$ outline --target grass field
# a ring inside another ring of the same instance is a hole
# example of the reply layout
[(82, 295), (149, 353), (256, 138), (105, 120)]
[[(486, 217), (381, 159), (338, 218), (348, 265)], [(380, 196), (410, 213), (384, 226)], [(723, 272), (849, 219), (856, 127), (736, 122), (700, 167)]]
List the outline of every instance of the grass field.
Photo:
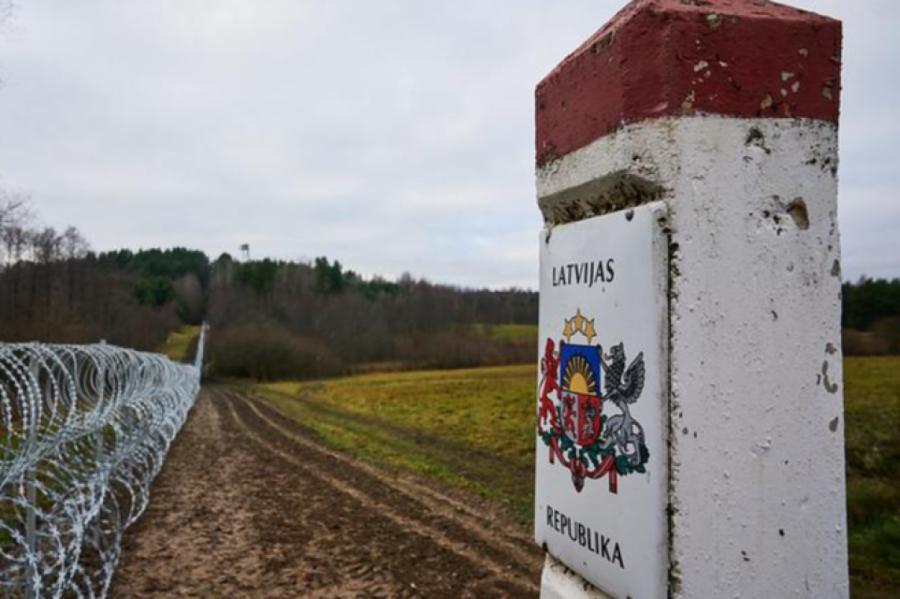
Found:
[(848, 515), (851, 577), (854, 598), (860, 599), (897, 597), (900, 592), (900, 357), (845, 358), (845, 404), (848, 489)]
[(486, 336), (493, 339), (510, 342), (528, 342), (537, 343), (538, 333), (538, 329), (537, 325), (523, 324), (475, 324), (468, 327), (473, 333)]
[[(426, 371), (374, 374), (316, 382), (259, 384), (255, 389), (281, 410), (318, 433), (324, 442), (367, 461), (428, 475), (502, 503), (524, 525), (530, 525), (533, 496), (534, 410), (535, 369), (533, 365), (442, 371)], [(848, 511), (853, 597), (863, 599), (894, 598), (900, 585), (900, 357), (880, 358), (849, 358), (845, 360), (846, 431), (848, 474)], [(523, 331), (492, 331), (487, 334), (527, 334)]]
[(167, 356), (172, 360), (178, 362), (184, 362), (189, 359), (189, 355), (194, 347), (194, 341), (199, 337), (200, 327), (196, 325), (184, 325), (178, 329), (170, 332), (164, 344), (157, 349), (158, 352)]
[(531, 519), (534, 441), (533, 392), (536, 382), (536, 369), (529, 365), (438, 371), (413, 371), (373, 374), (315, 382), (262, 383), (256, 387), (270, 402), (299, 422), (315, 430), (325, 442), (362, 459), (436, 477), (504, 504), (523, 524)]

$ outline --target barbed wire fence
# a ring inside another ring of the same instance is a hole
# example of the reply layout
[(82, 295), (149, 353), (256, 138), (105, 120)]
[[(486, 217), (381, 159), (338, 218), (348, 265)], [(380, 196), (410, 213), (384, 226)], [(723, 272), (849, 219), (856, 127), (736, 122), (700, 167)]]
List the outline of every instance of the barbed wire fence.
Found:
[(124, 529), (136, 521), (148, 504), (150, 484), (162, 466), (169, 447), (184, 422), (199, 390), (206, 331), (202, 326), (194, 364), (178, 364), (159, 354), (140, 352), (102, 343), (90, 345), (58, 345), (34, 343), (0, 343), (0, 595), (13, 597), (106, 597), (119, 556)]

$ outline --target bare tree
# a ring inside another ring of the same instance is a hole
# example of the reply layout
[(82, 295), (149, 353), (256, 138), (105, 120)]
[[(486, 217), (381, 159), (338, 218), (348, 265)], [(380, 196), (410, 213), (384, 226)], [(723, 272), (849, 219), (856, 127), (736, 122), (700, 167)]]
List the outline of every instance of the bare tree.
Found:
[(31, 242), (32, 256), (35, 261), (41, 264), (48, 264), (59, 259), (61, 254), (62, 238), (53, 227), (46, 227), (32, 235)]
[(7, 266), (18, 262), (25, 257), (25, 252), (31, 244), (31, 240), (33, 233), (29, 228), (19, 225), (12, 225), (3, 229), (2, 234), (2, 242), (4, 254), (4, 259)]
[(30, 198), (26, 195), (19, 193), (12, 193), (0, 190), (0, 228), (2, 228), (8, 223), (22, 220), (28, 217), (31, 213), (29, 208)]
[(24, 194), (16, 193), (10, 193), (0, 190), (0, 264), (8, 265), (21, 259), (30, 241), (31, 233), (29, 228), (35, 218), (30, 206), (30, 198)]
[(70, 260), (84, 257), (90, 249), (88, 242), (74, 226), (68, 226), (61, 237), (61, 249), (63, 258)]
[(39, 263), (47, 263), (63, 259), (70, 260), (85, 257), (90, 250), (90, 246), (85, 238), (75, 226), (68, 227), (59, 235), (53, 227), (40, 228), (31, 206), (30, 198), (25, 194), (0, 191), (0, 266), (8, 266), (27, 258)]

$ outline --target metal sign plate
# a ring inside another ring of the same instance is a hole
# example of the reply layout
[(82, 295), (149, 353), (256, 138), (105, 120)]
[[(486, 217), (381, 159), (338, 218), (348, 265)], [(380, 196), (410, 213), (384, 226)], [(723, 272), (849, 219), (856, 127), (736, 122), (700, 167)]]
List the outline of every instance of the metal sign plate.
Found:
[(667, 569), (667, 450), (666, 439), (667, 255), (664, 205), (660, 202), (556, 227), (541, 236), (539, 352), (537, 410), (535, 539), (580, 575), (616, 598), (665, 598)]

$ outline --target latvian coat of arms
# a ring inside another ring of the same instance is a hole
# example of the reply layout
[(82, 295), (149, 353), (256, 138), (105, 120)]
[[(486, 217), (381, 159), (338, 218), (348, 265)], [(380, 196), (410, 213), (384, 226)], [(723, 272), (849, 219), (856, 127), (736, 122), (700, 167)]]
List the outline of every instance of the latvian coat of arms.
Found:
[[(606, 353), (600, 344), (590, 345), (597, 335), (593, 319), (584, 317), (579, 309), (572, 318), (566, 319), (558, 346), (551, 337), (547, 339), (540, 365), (541, 379), (539, 385), (537, 433), (549, 450), (549, 462), (558, 462), (570, 470), (575, 490), (581, 492), (587, 479), (608, 478), (610, 493), (618, 493), (618, 476), (644, 472), (649, 455), (642, 426), (630, 413), (630, 408), (638, 399), (643, 389), (645, 369), (642, 351), (627, 366), (624, 344), (612, 345)], [(583, 344), (572, 343), (572, 337), (582, 335), (587, 341)], [(612, 415), (603, 413), (613, 405), (619, 412)]]

